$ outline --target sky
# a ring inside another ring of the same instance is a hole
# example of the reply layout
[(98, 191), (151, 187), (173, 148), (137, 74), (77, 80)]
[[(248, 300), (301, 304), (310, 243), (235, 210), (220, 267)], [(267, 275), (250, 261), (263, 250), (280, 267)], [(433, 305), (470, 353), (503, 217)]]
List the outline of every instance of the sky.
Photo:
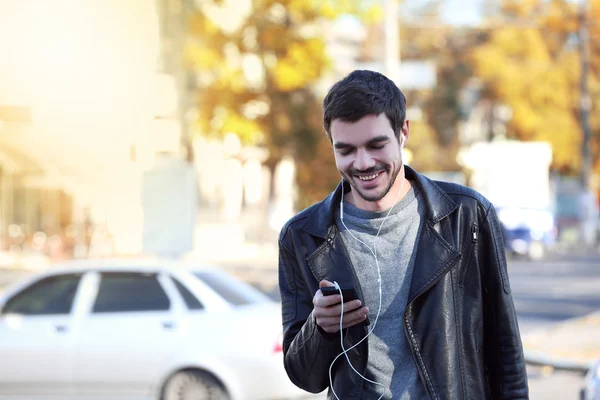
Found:
[(480, 22), (481, 16), (481, 0), (446, 0), (442, 8), (443, 12), (443, 17), (449, 24), (464, 25), (474, 25)]
[[(441, 9), (442, 19), (446, 22), (453, 25), (475, 25), (479, 23), (481, 19), (481, 8), (484, 0), (442, 0)], [(401, 3), (401, 13), (406, 14), (407, 10), (415, 10), (418, 15), (419, 9), (428, 4), (435, 3), (435, 0), (403, 0)]]

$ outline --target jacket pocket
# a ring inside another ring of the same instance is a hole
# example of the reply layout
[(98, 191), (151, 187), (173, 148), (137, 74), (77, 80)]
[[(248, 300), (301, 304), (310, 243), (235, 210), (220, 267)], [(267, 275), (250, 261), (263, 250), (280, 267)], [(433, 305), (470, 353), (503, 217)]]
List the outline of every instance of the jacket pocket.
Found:
[(468, 255), (466, 259), (466, 263), (464, 265), (462, 274), (460, 278), (459, 285), (461, 287), (463, 287), (465, 282), (468, 275), (472, 257), (475, 250), (478, 239), (479, 233), (479, 228), (476, 223), (472, 223), (470, 231), (470, 237), (466, 240), (467, 244), (466, 248), (468, 249), (467, 252)]

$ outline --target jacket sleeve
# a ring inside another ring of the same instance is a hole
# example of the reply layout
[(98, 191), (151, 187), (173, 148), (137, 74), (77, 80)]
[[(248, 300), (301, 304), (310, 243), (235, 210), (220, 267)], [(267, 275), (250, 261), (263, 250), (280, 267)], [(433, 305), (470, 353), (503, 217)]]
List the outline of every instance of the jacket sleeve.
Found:
[(331, 363), (341, 351), (339, 334), (329, 334), (321, 330), (316, 323), (312, 315), (313, 305), (312, 300), (314, 295), (308, 287), (300, 273), (298, 258), (304, 258), (297, 255), (283, 244), (280, 238), (279, 245), (279, 284), (282, 304), (283, 340), (284, 366), (289, 377), (294, 384), (302, 389), (312, 393), (318, 393), (326, 389), (329, 385), (329, 368)]
[(513, 303), (507, 270), (506, 258), (502, 231), (494, 207), (489, 205), (480, 230), (479, 262), (482, 273), (484, 316), (484, 354), (487, 377), (494, 400), (517, 399), (529, 399), (526, 368), (515, 308)]

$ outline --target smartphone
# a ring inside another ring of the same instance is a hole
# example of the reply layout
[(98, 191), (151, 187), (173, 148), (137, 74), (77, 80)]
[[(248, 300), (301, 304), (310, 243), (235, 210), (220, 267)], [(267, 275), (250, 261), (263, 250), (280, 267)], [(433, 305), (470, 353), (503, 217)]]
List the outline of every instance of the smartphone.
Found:
[[(344, 303), (354, 300), (358, 299), (358, 296), (354, 288), (342, 288), (342, 294)], [(339, 294), (338, 289), (334, 286), (327, 286), (319, 288), (324, 296), (328, 296), (332, 295)], [(368, 317), (361, 323), (357, 326), (364, 325), (369, 325), (370, 323)]]
[[(345, 288), (347, 289), (342, 289), (342, 293), (344, 302), (346, 302), (358, 299), (357, 293), (356, 292), (354, 288)], [(333, 286), (326, 286), (321, 288), (321, 291), (324, 296), (327, 296), (339, 294), (339, 292), (337, 288)]]

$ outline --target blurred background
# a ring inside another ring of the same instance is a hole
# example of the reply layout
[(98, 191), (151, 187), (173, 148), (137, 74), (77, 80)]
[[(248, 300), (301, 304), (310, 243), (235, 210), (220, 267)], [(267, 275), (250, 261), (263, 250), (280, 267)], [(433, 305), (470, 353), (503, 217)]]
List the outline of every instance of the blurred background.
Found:
[[(600, 356), (600, 255), (600, 157), (600, 0), (0, 0), (0, 287), (64, 261), (115, 258), (155, 258), (217, 264), (277, 300), (277, 236), (284, 222), (298, 211), (325, 197), (339, 181), (329, 142), (322, 128), (321, 102), (329, 87), (355, 68), (380, 71), (395, 81), (407, 96), (411, 135), (405, 149), (406, 162), (429, 177), (473, 186), (493, 202), (502, 221), (515, 299), (531, 369), (532, 398), (578, 398), (591, 362)], [(574, 331), (596, 340), (580, 344)]]

